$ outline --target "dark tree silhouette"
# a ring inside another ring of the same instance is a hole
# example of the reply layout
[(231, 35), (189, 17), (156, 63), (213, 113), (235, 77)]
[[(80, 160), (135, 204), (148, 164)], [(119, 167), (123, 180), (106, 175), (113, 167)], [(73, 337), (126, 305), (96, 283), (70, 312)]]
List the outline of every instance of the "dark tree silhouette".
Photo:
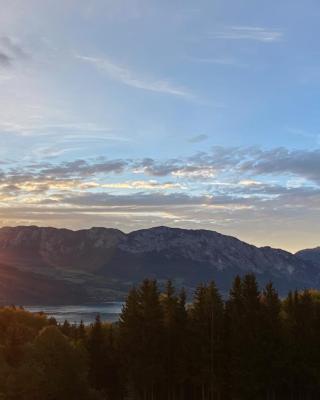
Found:
[(147, 279), (137, 288), (133, 288), (129, 293), (118, 322), (113, 324), (102, 322), (99, 315), (91, 326), (71, 325), (67, 322), (61, 325), (41, 314), (31, 314), (20, 308), (0, 308), (0, 400), (62, 400), (66, 399), (145, 400), (315, 400), (320, 398), (320, 295), (318, 291), (308, 290), (290, 292), (286, 299), (280, 299), (275, 288), (269, 282), (260, 292), (254, 275), (248, 274), (234, 279), (228, 298), (223, 299), (214, 282), (197, 286), (192, 303), (188, 303), (185, 291), (177, 292), (172, 282), (168, 281), (161, 293), (155, 281)]

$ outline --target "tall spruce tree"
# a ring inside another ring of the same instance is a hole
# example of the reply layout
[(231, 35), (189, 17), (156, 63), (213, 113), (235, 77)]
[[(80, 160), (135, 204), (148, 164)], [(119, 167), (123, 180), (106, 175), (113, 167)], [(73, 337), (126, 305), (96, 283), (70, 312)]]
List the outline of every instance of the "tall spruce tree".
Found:
[(124, 361), (128, 384), (127, 387), (129, 393), (132, 398), (137, 399), (153, 400), (159, 397), (159, 393), (164, 380), (164, 361), (163, 348), (164, 342), (163, 319), (163, 314), (159, 296), (159, 292), (156, 281), (146, 279), (137, 290), (133, 288), (130, 292), (120, 317), (119, 328), (119, 342), (125, 357)]
[(146, 279), (143, 282), (138, 291), (139, 300), (141, 308), (141, 334), (140, 338), (142, 347), (140, 355), (142, 366), (141, 374), (142, 372), (143, 392), (147, 399), (153, 400), (159, 398), (159, 394), (164, 378), (164, 363), (163, 350), (164, 340), (163, 315), (157, 283), (155, 280), (150, 280)]
[(226, 303), (225, 320), (225, 342), (226, 362), (228, 367), (226, 370), (226, 381), (225, 388), (226, 398), (230, 399), (239, 397), (240, 399), (239, 393), (241, 393), (242, 381), (241, 364), (242, 358), (244, 337), (243, 336), (243, 329), (244, 321), (243, 323), (244, 306), (242, 286), (242, 281), (240, 276), (236, 276), (233, 282), (232, 288), (230, 290), (229, 297)]
[(259, 381), (260, 380), (263, 392), (268, 400), (271, 400), (281, 393), (281, 378), (283, 367), (283, 358), (284, 354), (283, 349), (283, 341), (281, 317), (281, 302), (278, 293), (270, 281), (264, 288), (261, 300), (262, 323), (261, 328), (261, 335), (259, 344), (262, 356)]
[(262, 333), (262, 312), (260, 298), (260, 294), (256, 278), (254, 274), (248, 274), (244, 276), (243, 281), (242, 292), (244, 305), (243, 324), (243, 351), (241, 364), (243, 369), (243, 374), (242, 390), (245, 398), (254, 400), (261, 396), (261, 371), (263, 362), (261, 345)]
[(204, 400), (220, 398), (223, 385), (223, 326), (223, 302), (220, 294), (214, 282), (212, 282), (207, 286), (201, 285), (196, 289), (193, 305), (191, 312), (191, 322), (193, 342), (193, 357), (192, 362), (194, 382), (198, 387), (198, 397)]
[(142, 325), (141, 306), (139, 300), (138, 291), (134, 288), (132, 288), (128, 295), (119, 318), (119, 349), (122, 356), (121, 363), (122, 361), (122, 374), (125, 381), (127, 394), (133, 399), (141, 398), (141, 374), (139, 369), (141, 368), (140, 354), (141, 348), (141, 333)]
[(174, 400), (180, 397), (182, 387), (186, 378), (186, 349), (188, 333), (187, 330), (187, 315), (185, 307), (185, 293), (183, 290), (178, 297), (171, 281), (169, 280), (166, 285), (165, 290), (161, 298), (161, 303), (163, 310), (164, 332), (164, 368), (165, 380), (167, 389), (165, 394), (169, 400)]
[(89, 366), (90, 364), (89, 375), (90, 381), (94, 388), (100, 390), (104, 388), (105, 374), (105, 356), (106, 352), (105, 343), (105, 339), (102, 325), (99, 313), (96, 317), (95, 321), (90, 330), (87, 340), (87, 346), (89, 357)]

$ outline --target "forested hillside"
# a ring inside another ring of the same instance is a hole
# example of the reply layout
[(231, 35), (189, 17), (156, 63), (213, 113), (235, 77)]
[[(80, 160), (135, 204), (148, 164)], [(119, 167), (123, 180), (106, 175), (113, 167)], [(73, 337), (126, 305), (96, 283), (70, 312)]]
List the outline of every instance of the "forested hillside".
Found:
[(227, 299), (223, 300), (214, 283), (198, 286), (192, 304), (187, 304), (184, 290), (177, 292), (169, 281), (161, 294), (155, 281), (146, 280), (137, 288), (130, 291), (118, 323), (114, 324), (102, 323), (98, 315), (95, 323), (91, 326), (63, 324), (59, 326), (54, 319), (48, 319), (44, 314), (32, 314), (20, 308), (11, 307), (0, 309), (0, 399), (11, 400), (48, 400), (97, 399), (120, 400), (124, 399), (141, 400), (200, 400), (319, 399), (320, 392), (320, 294), (314, 291), (291, 292), (282, 301), (271, 283), (259, 292), (254, 274), (241, 277), (236, 277)]

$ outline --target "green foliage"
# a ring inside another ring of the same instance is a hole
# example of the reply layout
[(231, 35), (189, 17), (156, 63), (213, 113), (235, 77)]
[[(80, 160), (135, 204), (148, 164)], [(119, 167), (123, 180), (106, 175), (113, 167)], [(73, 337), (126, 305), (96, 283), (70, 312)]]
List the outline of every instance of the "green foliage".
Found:
[(12, 380), (9, 391), (13, 399), (29, 400), (34, 399), (87, 399), (90, 390), (87, 381), (86, 355), (81, 347), (75, 345), (54, 326), (48, 326), (43, 329), (28, 348), (26, 356), (18, 369), (15, 379)]

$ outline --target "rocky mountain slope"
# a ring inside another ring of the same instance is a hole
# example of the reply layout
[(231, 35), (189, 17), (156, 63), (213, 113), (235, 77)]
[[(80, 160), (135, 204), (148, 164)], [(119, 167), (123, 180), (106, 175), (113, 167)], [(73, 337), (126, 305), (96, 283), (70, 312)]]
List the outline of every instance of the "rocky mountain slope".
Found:
[[(256, 274), (261, 284), (273, 280), (281, 292), (296, 288), (309, 287), (320, 287), (320, 265), (307, 258), (278, 249), (267, 247), (259, 248), (241, 241), (236, 238), (205, 230), (190, 230), (162, 227), (140, 230), (126, 234), (116, 229), (96, 228), (78, 231), (30, 226), (31, 227), (0, 228), (0, 301), (4, 302), (35, 303), (71, 303), (93, 301), (97, 302), (114, 299), (122, 298), (129, 287), (146, 277), (155, 278), (162, 282), (169, 278), (174, 280), (177, 286), (185, 286), (191, 291), (198, 283), (215, 279), (221, 290), (227, 291), (235, 275), (251, 271)], [(13, 284), (8, 286), (8, 279)]]
[(319, 267), (320, 270), (320, 247), (315, 247), (317, 248), (301, 250), (294, 255), (306, 261), (310, 261)]

